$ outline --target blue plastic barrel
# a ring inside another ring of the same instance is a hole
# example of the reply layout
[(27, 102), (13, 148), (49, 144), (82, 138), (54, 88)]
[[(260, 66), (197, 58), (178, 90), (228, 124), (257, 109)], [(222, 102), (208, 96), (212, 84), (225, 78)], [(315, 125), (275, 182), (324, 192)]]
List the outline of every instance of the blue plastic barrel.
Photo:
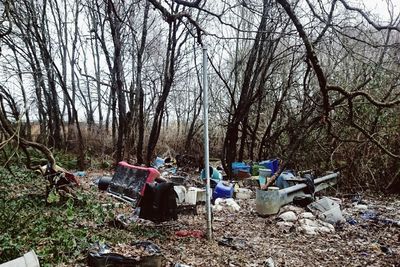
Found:
[(268, 160), (262, 161), (258, 164), (263, 166), (267, 169), (270, 169), (272, 173), (270, 174), (272, 175), (276, 172), (278, 171), (279, 167), (279, 161), (276, 159), (270, 159), (272, 160)]
[(224, 182), (220, 181), (216, 186), (213, 193), (213, 199), (222, 198), (232, 198), (234, 189), (232, 184), (227, 184)]

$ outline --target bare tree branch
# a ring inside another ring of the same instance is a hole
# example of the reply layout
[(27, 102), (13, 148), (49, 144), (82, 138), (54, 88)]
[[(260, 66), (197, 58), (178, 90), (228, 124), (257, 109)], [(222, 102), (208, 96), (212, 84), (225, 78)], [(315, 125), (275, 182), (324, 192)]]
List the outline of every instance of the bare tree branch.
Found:
[(343, 5), (345, 8), (351, 11), (355, 11), (361, 15), (365, 20), (377, 30), (379, 31), (384, 30), (395, 30), (400, 32), (400, 27), (398, 24), (397, 26), (391, 25), (390, 24), (383, 26), (384, 25), (380, 25), (374, 22), (362, 9), (350, 6), (347, 2), (346, 0), (339, 0)]

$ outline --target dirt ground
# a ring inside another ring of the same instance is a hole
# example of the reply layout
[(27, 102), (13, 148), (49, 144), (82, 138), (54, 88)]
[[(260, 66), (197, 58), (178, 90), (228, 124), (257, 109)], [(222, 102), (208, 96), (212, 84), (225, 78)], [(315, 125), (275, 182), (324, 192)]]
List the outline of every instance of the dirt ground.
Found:
[[(148, 239), (160, 247), (166, 266), (180, 266), (174, 264), (183, 264), (191, 266), (400, 266), (400, 196), (369, 196), (365, 194), (357, 199), (361, 206), (357, 208), (354, 199), (354, 195), (344, 195), (336, 194), (331, 196), (341, 199), (341, 207), (344, 217), (347, 221), (336, 225), (334, 233), (318, 233), (314, 235), (306, 234), (298, 228), (299, 222), (295, 221), (292, 227), (285, 229), (277, 226), (278, 216), (259, 217), (255, 209), (255, 199), (241, 200), (236, 200), (241, 209), (237, 212), (225, 210), (213, 214), (213, 240), (209, 242), (206, 238), (192, 237), (180, 237), (175, 233), (180, 230), (206, 232), (205, 207), (200, 205), (197, 209), (199, 214), (180, 215), (177, 221), (166, 222), (158, 225), (148, 221), (139, 220), (132, 223), (159, 230), (165, 234), (163, 238)], [(132, 216), (131, 207), (120, 210), (126, 212), (125, 217)], [(118, 244), (119, 247), (127, 248), (130, 244)], [(367, 214), (375, 214), (375, 218), (368, 218)], [(332, 194), (325, 191), (322, 195)], [(117, 252), (124, 254), (123, 249)]]

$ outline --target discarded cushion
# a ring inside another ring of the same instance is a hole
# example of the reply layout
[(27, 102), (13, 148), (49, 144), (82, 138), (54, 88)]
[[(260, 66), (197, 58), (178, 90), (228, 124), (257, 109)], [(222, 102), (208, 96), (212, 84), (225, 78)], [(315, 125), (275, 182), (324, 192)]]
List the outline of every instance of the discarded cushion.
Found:
[(140, 201), (140, 210), (139, 217), (145, 219), (158, 223), (165, 221), (177, 219), (177, 211), (176, 194), (173, 183), (155, 183), (151, 184), (147, 183), (145, 189), (143, 196)]
[(146, 183), (150, 183), (160, 176), (160, 174), (157, 169), (137, 166), (131, 165), (123, 161), (118, 163), (118, 166), (109, 186), (108, 191), (113, 194), (127, 198), (131, 200), (137, 199), (139, 195), (143, 195), (144, 189)]

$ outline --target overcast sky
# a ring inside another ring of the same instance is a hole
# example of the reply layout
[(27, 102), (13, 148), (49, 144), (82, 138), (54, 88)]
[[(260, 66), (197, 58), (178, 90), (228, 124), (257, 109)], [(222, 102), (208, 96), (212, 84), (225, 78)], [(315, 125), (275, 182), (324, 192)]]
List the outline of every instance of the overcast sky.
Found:
[(393, 5), (394, 14), (394, 17), (397, 17), (400, 13), (400, 1), (398, 0), (352, 0), (348, 2), (353, 4), (353, 6), (357, 6), (361, 7), (365, 6), (365, 10), (369, 11), (373, 14), (378, 16), (387, 21), (388, 21), (390, 17), (388, 9), (388, 2)]

